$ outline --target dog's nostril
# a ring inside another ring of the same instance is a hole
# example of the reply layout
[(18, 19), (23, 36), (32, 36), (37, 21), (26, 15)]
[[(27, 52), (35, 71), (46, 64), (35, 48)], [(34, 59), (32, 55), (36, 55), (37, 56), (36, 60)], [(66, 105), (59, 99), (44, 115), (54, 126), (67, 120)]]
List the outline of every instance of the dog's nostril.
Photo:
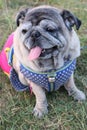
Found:
[(41, 33), (40, 35), (40, 32), (36, 31), (33, 31), (31, 34), (32, 39), (33, 38), (37, 38), (40, 37)]

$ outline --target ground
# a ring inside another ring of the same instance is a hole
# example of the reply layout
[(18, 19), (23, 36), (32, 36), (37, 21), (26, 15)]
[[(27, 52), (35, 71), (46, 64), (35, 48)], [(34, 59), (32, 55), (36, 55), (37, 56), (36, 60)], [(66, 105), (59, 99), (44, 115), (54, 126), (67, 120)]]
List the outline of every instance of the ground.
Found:
[[(0, 126), (0, 130), (87, 130), (87, 101), (82, 102), (78, 102), (74, 101), (72, 97), (69, 97), (66, 91), (62, 89), (56, 92), (51, 93), (47, 93), (48, 102), (49, 106), (49, 114), (39, 120), (32, 115), (32, 110), (34, 106), (35, 102), (35, 97), (28, 92), (17, 92), (13, 89), (7, 76), (0, 69), (0, 121), (1, 125)], [(72, 11), (75, 15), (81, 19), (82, 23), (82, 25), (79, 31), (77, 32), (79, 36), (81, 43), (81, 47), (85, 46), (87, 46), (87, 15), (86, 17), (87, 11), (87, 0), (78, 0), (80, 1), (72, 0), (24, 0), (0, 0), (0, 51), (3, 46), (9, 34), (15, 30), (16, 26), (15, 21), (16, 15), (19, 9), (26, 7), (32, 7), (43, 4), (50, 5), (60, 8), (65, 8)], [(77, 66), (75, 72), (75, 80), (76, 84), (79, 88), (85, 92), (86, 96), (87, 96), (87, 51), (86, 47), (83, 47), (85, 48), (81, 51), (81, 55), (77, 60)]]

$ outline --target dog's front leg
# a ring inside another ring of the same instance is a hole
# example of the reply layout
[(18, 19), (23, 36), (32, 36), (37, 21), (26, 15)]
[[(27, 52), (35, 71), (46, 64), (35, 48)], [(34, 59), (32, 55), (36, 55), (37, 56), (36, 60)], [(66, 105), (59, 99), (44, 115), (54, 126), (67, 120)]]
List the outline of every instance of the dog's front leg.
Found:
[(33, 83), (30, 83), (30, 84), (32, 88), (32, 90), (36, 97), (36, 103), (35, 107), (33, 111), (34, 116), (37, 116), (39, 118), (43, 116), (43, 115), (48, 113), (48, 111), (47, 106), (48, 106), (46, 97), (45, 92), (45, 90), (41, 87)]
[(80, 90), (77, 88), (74, 82), (73, 73), (70, 78), (65, 85), (64, 85), (70, 96), (73, 96), (75, 100), (85, 100), (86, 98), (85, 94)]

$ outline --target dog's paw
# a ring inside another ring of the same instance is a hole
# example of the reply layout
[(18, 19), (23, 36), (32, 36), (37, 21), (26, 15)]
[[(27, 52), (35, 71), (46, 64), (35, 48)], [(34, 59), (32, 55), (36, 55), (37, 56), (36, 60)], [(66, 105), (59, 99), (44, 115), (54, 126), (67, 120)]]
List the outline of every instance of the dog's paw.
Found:
[(33, 111), (34, 116), (38, 117), (39, 118), (40, 118), (46, 114), (48, 113), (48, 109), (46, 108), (43, 109), (35, 107)]
[(71, 95), (75, 98), (74, 99), (79, 101), (86, 100), (86, 96), (85, 95), (82, 91), (78, 90), (74, 91), (73, 90), (72, 94), (69, 95)]

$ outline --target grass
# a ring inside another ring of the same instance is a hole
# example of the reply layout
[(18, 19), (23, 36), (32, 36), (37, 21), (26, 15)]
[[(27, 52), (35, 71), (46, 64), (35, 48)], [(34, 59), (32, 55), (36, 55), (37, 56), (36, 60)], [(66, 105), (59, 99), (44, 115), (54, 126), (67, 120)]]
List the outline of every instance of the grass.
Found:
[[(32, 115), (32, 110), (34, 106), (35, 102), (35, 98), (34, 95), (30, 95), (29, 92), (16, 92), (12, 87), (8, 78), (4, 75), (2, 71), (0, 69), (0, 121), (1, 125), (0, 126), (0, 130), (87, 130), (87, 103), (86, 101), (82, 102), (75, 102), (72, 97), (68, 96), (66, 91), (61, 88), (59, 91), (47, 94), (48, 101), (49, 107), (49, 114), (39, 120)], [(72, 0), (43, 0), (14, 0), (0, 0), (0, 51), (8, 36), (11, 32), (13, 32), (16, 27), (15, 22), (15, 17), (19, 9), (25, 7), (32, 7), (43, 4), (49, 4), (56, 7), (69, 9), (81, 19), (83, 24), (81, 28), (78, 32), (81, 42), (81, 46), (83, 46), (87, 45), (87, 16), (86, 18), (87, 10), (87, 1), (85, 0), (78, 0), (80, 1)], [(77, 68), (75, 72), (75, 80), (76, 84), (80, 89), (84, 91), (87, 96), (87, 49), (83, 50), (82, 51), (82, 55), (78, 58), (77, 63)]]

